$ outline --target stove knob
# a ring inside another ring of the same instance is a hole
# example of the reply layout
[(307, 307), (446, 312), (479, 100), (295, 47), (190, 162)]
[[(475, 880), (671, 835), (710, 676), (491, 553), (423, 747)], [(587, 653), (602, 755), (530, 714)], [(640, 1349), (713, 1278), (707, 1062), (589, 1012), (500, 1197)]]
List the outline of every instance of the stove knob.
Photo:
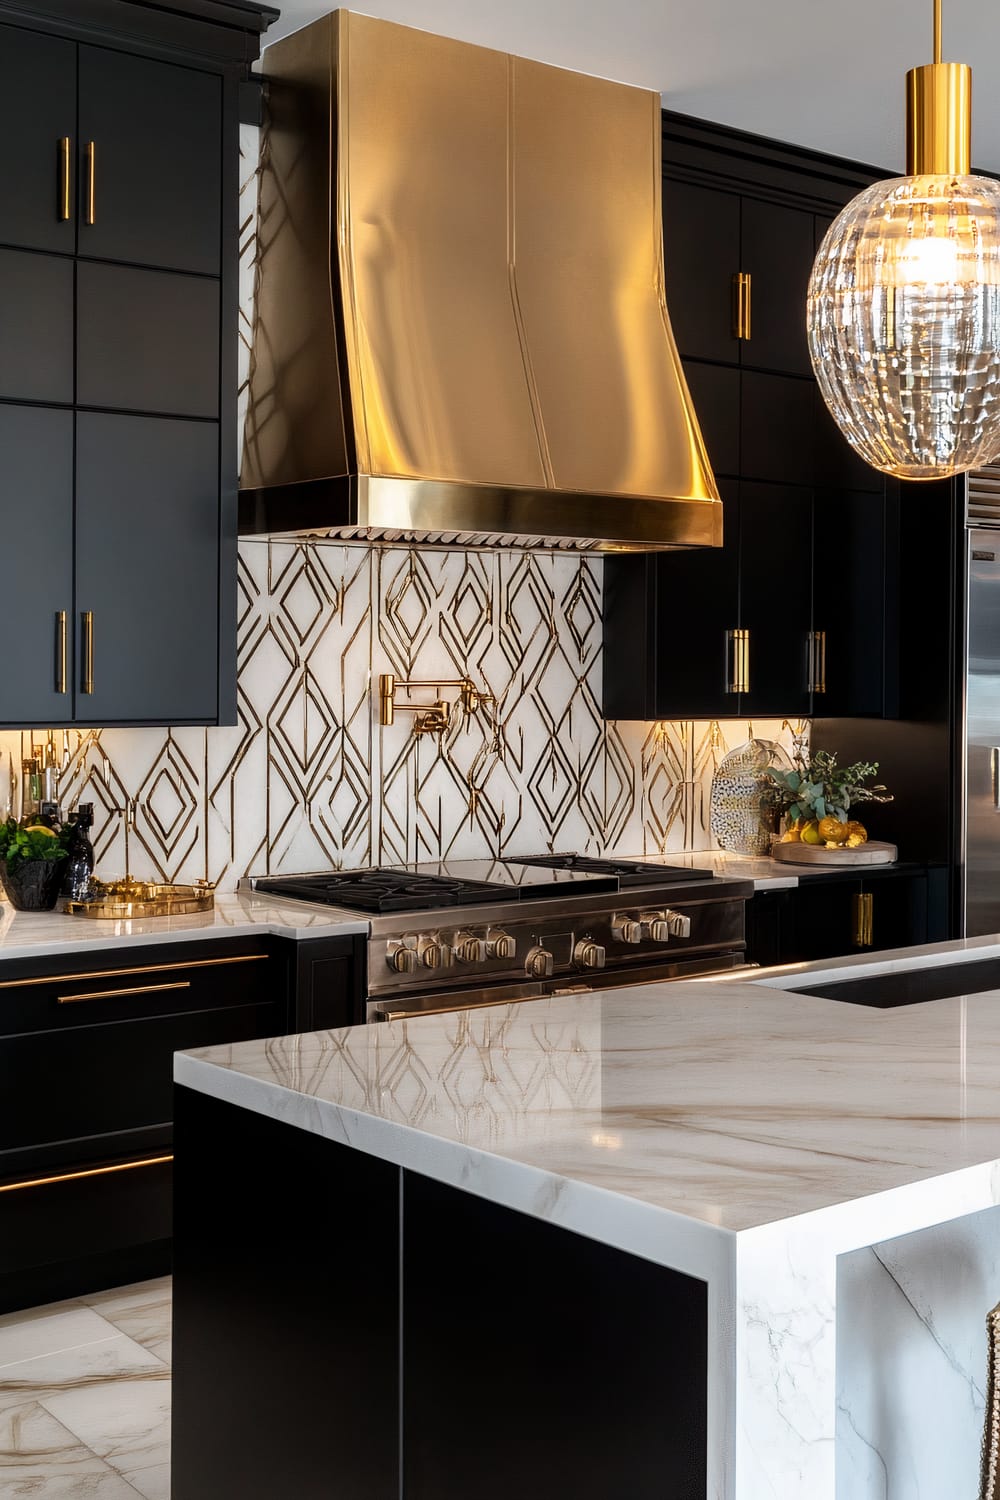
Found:
[(530, 977), (540, 979), (550, 977), (553, 972), (554, 961), (552, 953), (540, 946), (535, 946), (528, 953), (525, 964), (526, 973)]
[(516, 957), (516, 942), (513, 937), (501, 931), (491, 933), (487, 940), (487, 953), (490, 958), (509, 960)]
[(418, 943), (418, 953), (420, 961), (425, 967), (432, 970), (452, 965), (453, 959), (452, 951), (439, 937), (429, 938), (424, 937)]
[(641, 942), (642, 936), (642, 926), (639, 921), (615, 915), (611, 927), (612, 935), (615, 940), (629, 944), (637, 944)]
[(641, 924), (646, 934), (652, 941), (663, 944), (667, 943), (671, 935), (671, 927), (664, 913), (655, 913), (644, 919)]
[(396, 973), (407, 974), (416, 972), (419, 962), (416, 948), (405, 946), (403, 942), (397, 942), (389, 945), (386, 956), (389, 967)]
[(669, 909), (664, 913), (671, 935), (683, 938), (689, 937), (691, 933), (691, 918), (681, 913)]
[(461, 932), (456, 935), (454, 942), (454, 953), (460, 962), (472, 964), (484, 962), (488, 957), (486, 941), (467, 932)]
[(574, 950), (574, 961), (587, 969), (599, 969), (605, 967), (605, 947), (589, 940), (583, 940), (576, 944)]

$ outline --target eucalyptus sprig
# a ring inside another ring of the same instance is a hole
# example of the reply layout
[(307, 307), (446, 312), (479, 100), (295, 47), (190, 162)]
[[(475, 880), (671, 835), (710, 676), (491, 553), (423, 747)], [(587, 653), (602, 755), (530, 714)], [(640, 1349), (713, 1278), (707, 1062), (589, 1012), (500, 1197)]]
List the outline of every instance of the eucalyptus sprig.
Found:
[(766, 803), (787, 815), (792, 823), (832, 816), (845, 823), (852, 807), (865, 802), (886, 803), (894, 800), (881, 783), (871, 786), (863, 784), (878, 774), (878, 763), (860, 761), (845, 767), (838, 767), (836, 753), (818, 750), (812, 752), (808, 760), (799, 759), (794, 770), (784, 771), (769, 766), (763, 773), (768, 783), (765, 793)]

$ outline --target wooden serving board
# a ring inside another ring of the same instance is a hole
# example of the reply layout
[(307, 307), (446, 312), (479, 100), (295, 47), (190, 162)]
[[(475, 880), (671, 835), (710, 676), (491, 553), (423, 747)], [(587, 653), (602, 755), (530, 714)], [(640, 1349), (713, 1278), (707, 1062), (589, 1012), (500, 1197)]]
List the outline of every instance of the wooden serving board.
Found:
[(897, 847), (888, 843), (871, 841), (852, 849), (842, 848), (832, 849), (795, 842), (777, 843), (772, 846), (772, 857), (783, 862), (805, 865), (821, 865), (827, 867), (871, 866), (895, 862), (898, 856)]

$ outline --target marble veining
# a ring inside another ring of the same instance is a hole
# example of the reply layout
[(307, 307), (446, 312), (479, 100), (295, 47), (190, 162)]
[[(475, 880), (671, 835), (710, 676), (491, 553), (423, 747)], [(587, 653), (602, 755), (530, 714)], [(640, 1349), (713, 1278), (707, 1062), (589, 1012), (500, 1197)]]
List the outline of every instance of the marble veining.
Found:
[(531, 1168), (563, 1181), (629, 1197), (717, 1229), (737, 1232), (909, 1187), (926, 1178), (1000, 1161), (1000, 1108), (994, 1083), (1000, 1058), (1000, 1014), (995, 993), (882, 1012), (746, 984), (672, 984), (495, 1007), (363, 1030), (281, 1038), (179, 1056), (177, 1080), (327, 1134), (350, 1138), (404, 1163), (418, 1152), (425, 1167), (450, 1145), (501, 1156), (510, 1169)]
[(32, 1496), (48, 1500), (169, 1500), (170, 1282), (164, 1279), (0, 1317), (0, 1496)]
[(0, 959), (54, 956), (62, 952), (93, 952), (133, 945), (186, 942), (255, 933), (301, 940), (369, 933), (368, 916), (339, 907), (309, 907), (266, 896), (217, 896), (214, 909), (193, 915), (136, 919), (131, 921), (75, 917), (57, 912), (17, 912), (7, 903), (0, 904)]

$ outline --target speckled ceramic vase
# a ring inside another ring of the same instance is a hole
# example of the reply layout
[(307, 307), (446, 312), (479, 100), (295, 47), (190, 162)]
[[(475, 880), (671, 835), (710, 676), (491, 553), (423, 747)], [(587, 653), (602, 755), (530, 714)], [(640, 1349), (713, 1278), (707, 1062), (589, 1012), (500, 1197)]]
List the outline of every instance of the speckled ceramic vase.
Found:
[(53, 859), (23, 859), (16, 862), (12, 870), (8, 869), (6, 860), (0, 860), (0, 878), (5, 892), (15, 909), (23, 911), (47, 911), (53, 909), (58, 898), (64, 866), (64, 856)]

